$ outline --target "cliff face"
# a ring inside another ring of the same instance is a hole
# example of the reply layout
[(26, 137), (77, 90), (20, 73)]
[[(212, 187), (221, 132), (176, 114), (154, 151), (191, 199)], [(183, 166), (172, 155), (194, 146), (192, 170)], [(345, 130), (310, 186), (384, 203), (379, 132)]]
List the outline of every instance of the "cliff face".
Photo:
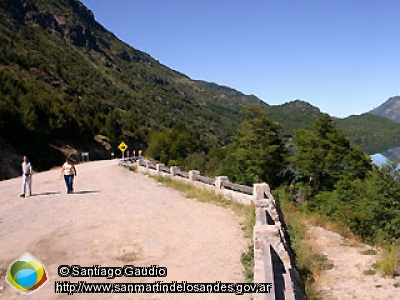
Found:
[(100, 52), (99, 44), (101, 43), (107, 47), (107, 44), (98, 36), (94, 34), (93, 29), (99, 30), (105, 32), (107, 31), (99, 24), (95, 21), (93, 13), (77, 0), (63, 0), (59, 2), (69, 8), (68, 10), (62, 9), (62, 6), (53, 6), (43, 5), (42, 1), (26, 0), (4, 0), (3, 6), (5, 11), (13, 18), (22, 24), (35, 24), (39, 26), (48, 33), (56, 35), (68, 42), (76, 46), (82, 47), (84, 46)]

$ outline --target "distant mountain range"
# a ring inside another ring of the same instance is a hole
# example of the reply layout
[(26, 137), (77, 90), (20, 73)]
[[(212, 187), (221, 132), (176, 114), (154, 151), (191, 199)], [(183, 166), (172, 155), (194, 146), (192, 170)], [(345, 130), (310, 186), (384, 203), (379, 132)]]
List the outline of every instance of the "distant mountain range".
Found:
[[(272, 118), (281, 123), (285, 134), (289, 135), (298, 128), (311, 129), (314, 121), (323, 112), (306, 102), (298, 100), (272, 107), (253, 95), (247, 95), (231, 88), (199, 80), (192, 80), (187, 76), (169, 68), (147, 54), (124, 43), (95, 20), (93, 13), (77, 0), (0, 0), (0, 151), (4, 154), (0, 159), (0, 180), (18, 175), (20, 155), (26, 154), (35, 158), (37, 170), (47, 169), (61, 162), (63, 152), (75, 150), (92, 151), (92, 158), (107, 157), (114, 146), (123, 139), (133, 148), (145, 148), (151, 131), (157, 131), (182, 124), (197, 135), (207, 145), (226, 145), (242, 120), (240, 112), (245, 107), (253, 105), (266, 109)], [(382, 145), (400, 132), (400, 125), (382, 117), (366, 114), (337, 120), (338, 124), (353, 141), (363, 146), (375, 144)], [(94, 136), (105, 136), (110, 140), (111, 150), (106, 149), (95, 141)]]
[(385, 102), (376, 108), (375, 108), (368, 113), (380, 116), (381, 116), (394, 121), (400, 123), (400, 96), (396, 96), (390, 98)]
[[(353, 143), (359, 146), (365, 151), (370, 154), (378, 153), (387, 150), (391, 148), (400, 146), (400, 124), (385, 117), (367, 113), (360, 115), (353, 115), (342, 119), (334, 118), (334, 120), (343, 133), (345, 133)], [(296, 100), (282, 105), (271, 106), (267, 108), (271, 117), (282, 125), (285, 135), (291, 135), (295, 129), (307, 129), (312, 130), (314, 121), (323, 113), (318, 108), (304, 101)]]

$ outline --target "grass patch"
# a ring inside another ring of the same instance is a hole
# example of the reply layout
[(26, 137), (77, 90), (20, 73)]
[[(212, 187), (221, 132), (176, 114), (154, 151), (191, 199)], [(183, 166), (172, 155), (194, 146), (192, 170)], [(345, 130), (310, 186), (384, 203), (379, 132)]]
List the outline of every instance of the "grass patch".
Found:
[(349, 246), (358, 246), (361, 241), (361, 238), (355, 235), (349, 228), (346, 224), (337, 222), (333, 222), (327, 219), (325, 216), (312, 213), (302, 207), (296, 208), (296, 209), (302, 212), (303, 217), (304, 221), (307, 225), (311, 225), (318, 226), (330, 231), (337, 233), (346, 239)]
[(313, 253), (310, 258), (311, 259), (310, 263), (312, 271), (313, 270), (329, 270), (333, 268), (334, 266), (334, 264), (329, 260), (325, 254), (317, 253)]
[(377, 253), (377, 251), (373, 249), (369, 249), (361, 251), (360, 250), (360, 254), (365, 255), (376, 255)]
[(368, 269), (370, 270), (365, 270), (363, 273), (364, 275), (371, 276), (376, 274), (376, 270), (372, 269)]
[(250, 245), (247, 252), (243, 253), (242, 252), (241, 259), (242, 264), (244, 267), (244, 273), (246, 282), (248, 282), (252, 283), (254, 278), (254, 246), (252, 245)]
[(377, 261), (376, 265), (381, 274), (385, 276), (392, 276), (394, 273), (397, 266), (400, 266), (400, 245), (389, 245), (384, 247), (383, 248), (383, 252), (379, 260)]
[[(187, 183), (171, 179), (167, 177), (148, 175), (152, 178), (165, 185), (181, 192), (186, 198), (195, 199), (201, 202), (209, 203), (233, 210), (241, 220), (241, 229), (245, 232), (245, 237), (252, 240), (253, 234), (253, 230), (255, 223), (255, 209), (254, 205), (245, 205), (224, 198), (224, 197), (204, 188), (200, 188)], [(241, 254), (241, 261), (245, 269), (244, 273), (246, 281), (253, 282), (254, 274), (253, 275), (254, 263), (254, 246), (251, 244), (246, 252)]]

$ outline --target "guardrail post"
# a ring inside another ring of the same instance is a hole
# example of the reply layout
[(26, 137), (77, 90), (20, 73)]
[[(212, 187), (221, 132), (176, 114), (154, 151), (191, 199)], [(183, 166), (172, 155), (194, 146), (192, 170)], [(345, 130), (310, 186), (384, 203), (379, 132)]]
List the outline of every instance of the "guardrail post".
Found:
[(268, 184), (266, 183), (262, 183), (258, 184), (254, 184), (253, 187), (253, 197), (254, 201), (265, 199), (270, 195), (270, 188)]
[(146, 173), (147, 172), (149, 172), (149, 163), (151, 163), (147, 160), (145, 160)]
[(197, 178), (200, 174), (201, 173), (197, 170), (190, 170), (189, 173), (189, 180), (192, 181), (197, 181)]
[(223, 189), (226, 182), (229, 182), (229, 178), (226, 176), (217, 176), (215, 182), (215, 187), (218, 189)]
[(171, 166), (170, 169), (170, 176), (172, 177), (177, 175), (177, 172), (181, 171), (179, 170), (181, 169), (177, 166)]
[(156, 164), (156, 171), (159, 173), (161, 173), (161, 167), (165, 167), (165, 165), (163, 164)]

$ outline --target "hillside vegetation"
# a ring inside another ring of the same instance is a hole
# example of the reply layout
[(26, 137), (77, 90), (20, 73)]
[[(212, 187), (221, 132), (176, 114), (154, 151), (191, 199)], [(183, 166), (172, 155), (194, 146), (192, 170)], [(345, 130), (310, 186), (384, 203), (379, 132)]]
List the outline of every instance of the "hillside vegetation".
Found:
[(365, 151), (370, 154), (379, 153), (389, 149), (400, 145), (400, 141), (398, 138), (400, 135), (400, 124), (386, 118), (368, 113), (369, 114), (355, 115), (342, 119), (335, 120), (338, 126), (345, 135), (353, 142), (361, 147)]
[[(382, 152), (388, 149), (400, 146), (400, 140), (397, 138), (400, 134), (400, 124), (383, 116), (367, 113), (360, 115), (353, 115), (342, 119), (334, 117), (334, 121), (340, 130), (356, 145), (369, 154), (373, 154)], [(312, 130), (315, 121), (324, 114), (316, 107), (304, 101), (296, 100), (282, 105), (270, 106), (267, 110), (271, 118), (280, 123), (284, 134), (287, 135), (293, 135), (294, 131), (300, 129)]]
[[(20, 0), (5, 0), (0, 5), (0, 137), (16, 147), (21, 152), (34, 153), (36, 157), (52, 151), (48, 146), (53, 139), (70, 140), (87, 140), (98, 134), (103, 134), (116, 143), (123, 139), (145, 145), (150, 131), (168, 128), (180, 123), (184, 124), (191, 130), (199, 133), (203, 142), (209, 144), (225, 144), (240, 121), (240, 110), (249, 105), (268, 106), (254, 96), (247, 96), (232, 89), (201, 81), (194, 81), (182, 74), (166, 67), (148, 55), (125, 44), (95, 21), (93, 14), (77, 0), (36, 1)], [(44, 167), (48, 167), (54, 157), (49, 157), (48, 163), (40, 163)], [(28, 137), (29, 141), (20, 142), (20, 137)]]

